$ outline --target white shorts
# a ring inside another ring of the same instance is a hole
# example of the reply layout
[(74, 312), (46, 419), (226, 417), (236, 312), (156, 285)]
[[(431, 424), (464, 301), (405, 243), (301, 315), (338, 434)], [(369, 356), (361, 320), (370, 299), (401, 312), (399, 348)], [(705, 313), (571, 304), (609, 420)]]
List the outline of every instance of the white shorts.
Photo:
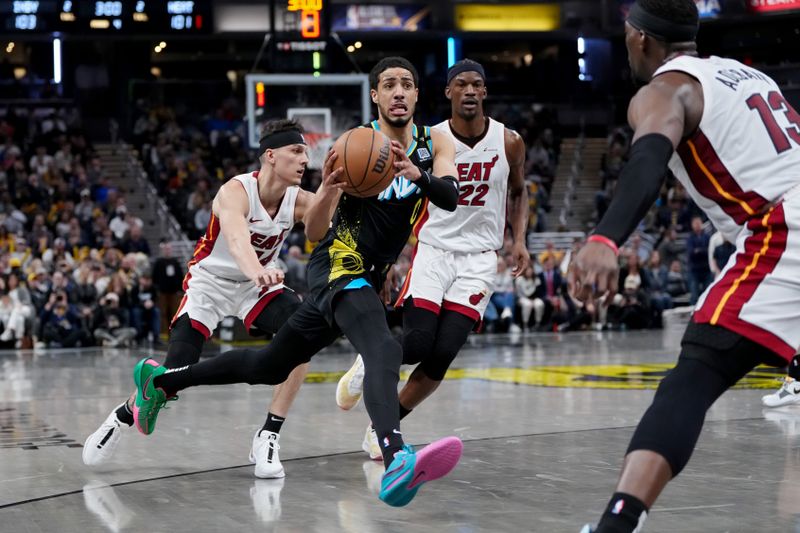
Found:
[(415, 306), (428, 309), (438, 314), (441, 308), (456, 311), (480, 322), (494, 287), (497, 269), (497, 255), (495, 251), (471, 253), (452, 252), (419, 242), (415, 251), (412, 265), (397, 301), (396, 305), (402, 305), (406, 298), (413, 297)]
[(184, 282), (185, 294), (175, 315), (172, 320), (173, 324), (181, 315), (188, 314), (193, 328), (201, 332), (208, 339), (219, 323), (225, 316), (235, 316), (243, 320), (245, 327), (249, 330), (254, 320), (272, 299), (283, 291), (284, 285), (280, 284), (267, 288), (260, 288), (250, 281), (237, 282), (218, 277), (203, 268), (198, 263), (190, 267)]
[(766, 213), (750, 220), (736, 242), (737, 252), (732, 255), (719, 277), (704, 293), (698, 301), (693, 317), (695, 322), (722, 326), (758, 343), (790, 361), (800, 346), (800, 194), (792, 193)]

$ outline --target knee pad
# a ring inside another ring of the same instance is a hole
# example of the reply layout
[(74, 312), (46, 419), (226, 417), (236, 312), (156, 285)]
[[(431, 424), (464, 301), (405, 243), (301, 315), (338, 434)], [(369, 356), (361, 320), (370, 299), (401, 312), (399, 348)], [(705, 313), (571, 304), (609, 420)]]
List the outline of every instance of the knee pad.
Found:
[(405, 331), (402, 339), (403, 359), (403, 363), (408, 365), (420, 363), (431, 356), (434, 348), (435, 340), (435, 334), (425, 329), (412, 328)]
[[(263, 334), (275, 334), (286, 322), (291, 315), (300, 307), (301, 303), (294, 291), (285, 290), (270, 301), (252, 323), (249, 333), (252, 335)], [(258, 331), (253, 331), (255, 327)]]

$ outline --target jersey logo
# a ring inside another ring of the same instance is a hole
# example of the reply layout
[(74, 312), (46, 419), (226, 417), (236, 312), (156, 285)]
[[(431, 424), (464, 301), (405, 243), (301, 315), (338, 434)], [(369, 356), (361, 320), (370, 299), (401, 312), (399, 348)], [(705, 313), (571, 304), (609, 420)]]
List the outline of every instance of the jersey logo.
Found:
[(395, 197), (400, 200), (411, 196), (419, 191), (418, 187), (411, 181), (404, 177), (400, 177), (394, 179), (391, 183), (378, 197), (378, 201), (387, 201)]
[(249, 219), (249, 223), (252, 224), (263, 221), (263, 219), (256, 219), (252, 217)]
[(491, 172), (500, 156), (496, 155), (489, 162), (457, 163), (458, 177), (460, 182), (477, 181), (489, 181)]
[(282, 242), (284, 237), (288, 230), (284, 228), (279, 235), (268, 236), (255, 233), (251, 233), (251, 244), (255, 250), (257, 256), (261, 265), (267, 265), (275, 256), (278, 250), (276, 246)]
[(430, 153), (427, 148), (423, 147), (421, 147), (417, 149), (417, 153), (420, 161), (423, 161), (431, 159), (431, 157)]
[(470, 295), (469, 297), (469, 301), (471, 305), (476, 306), (481, 302), (486, 295), (486, 290), (482, 290), (481, 292), (474, 294)]

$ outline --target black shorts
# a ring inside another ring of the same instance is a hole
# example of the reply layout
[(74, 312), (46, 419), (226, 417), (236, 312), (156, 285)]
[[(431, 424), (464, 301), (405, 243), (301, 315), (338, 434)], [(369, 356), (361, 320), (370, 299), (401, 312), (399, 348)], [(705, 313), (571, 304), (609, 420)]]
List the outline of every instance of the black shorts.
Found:
[[(307, 278), (309, 290), (304, 302), (315, 308), (329, 326), (336, 326), (333, 314), (333, 307), (338, 294), (345, 290), (369, 287), (379, 293), (382, 287), (385, 276), (385, 268), (378, 269), (371, 267), (368, 271), (357, 274), (343, 274), (331, 281), (331, 265), (326, 253), (315, 252), (310, 259), (307, 268)], [(308, 314), (307, 309), (304, 314)]]

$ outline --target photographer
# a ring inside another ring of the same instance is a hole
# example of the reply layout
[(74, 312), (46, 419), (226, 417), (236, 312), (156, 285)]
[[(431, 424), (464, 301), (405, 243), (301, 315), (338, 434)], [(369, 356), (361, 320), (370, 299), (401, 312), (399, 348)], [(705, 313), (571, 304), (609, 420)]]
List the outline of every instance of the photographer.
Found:
[(112, 347), (116, 347), (122, 344), (129, 344), (136, 336), (136, 329), (130, 326), (129, 315), (126, 309), (121, 307), (119, 296), (113, 292), (108, 292), (100, 301), (100, 307), (95, 311), (93, 328), (95, 339), (99, 342)]
[(65, 293), (53, 291), (50, 296), (42, 311), (41, 317), (42, 329), (42, 339), (49, 347), (58, 346), (70, 348), (80, 345), (84, 346), (88, 345), (89, 336), (82, 324), (81, 318), (69, 304)]

